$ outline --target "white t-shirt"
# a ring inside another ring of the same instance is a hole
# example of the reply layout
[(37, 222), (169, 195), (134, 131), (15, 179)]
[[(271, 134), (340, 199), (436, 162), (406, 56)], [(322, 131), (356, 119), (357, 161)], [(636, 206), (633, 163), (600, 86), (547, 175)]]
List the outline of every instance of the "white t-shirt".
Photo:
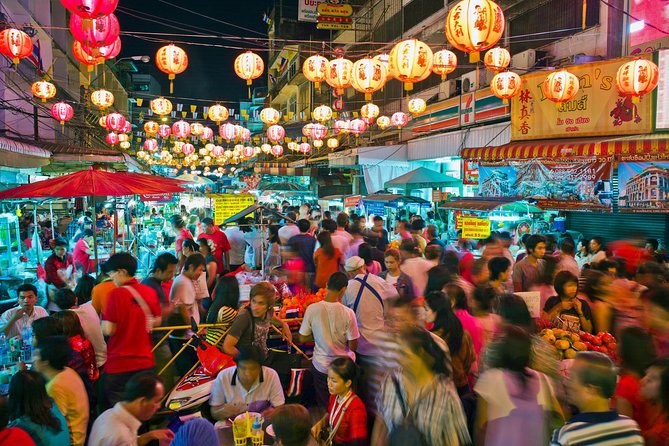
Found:
[(385, 278), (386, 282), (394, 286), (396, 285), (400, 276), (393, 276), (389, 273), (387, 273)]
[[(364, 280), (365, 274), (358, 274), (355, 279), (349, 281), (347, 289), (343, 297), (342, 302), (345, 306), (352, 309), (355, 313), (358, 324), (360, 335), (357, 352), (361, 354), (370, 356), (378, 354), (378, 347), (374, 341), (376, 332), (385, 330), (384, 306), (371, 291), (366, 285), (363, 291), (356, 311), (354, 308), (355, 303), (361, 284), (357, 279)], [(382, 300), (399, 296), (395, 287), (376, 275), (368, 274), (366, 283), (378, 293)]]
[(291, 238), (296, 235), (300, 234), (299, 228), (294, 224), (287, 224), (283, 226), (278, 230), (278, 235), (282, 246), (286, 246)]
[(213, 384), (209, 404), (214, 407), (235, 402), (242, 402), (249, 404), (258, 401), (269, 401), (273, 407), (277, 407), (285, 403), (285, 398), (279, 377), (276, 371), (268, 367), (262, 366), (263, 383), (260, 383), (260, 376), (247, 392), (237, 376), (235, 385), (232, 385), (232, 379), (237, 369), (236, 366), (225, 369), (218, 374)]
[(196, 323), (200, 324), (200, 316), (196, 298), (196, 292), (194, 284), (194, 281), (182, 274), (180, 274), (174, 279), (170, 293), (170, 301), (175, 305), (185, 305), (188, 309), (188, 316), (194, 318)]
[(424, 296), (424, 292), (428, 281), (428, 271), (434, 266), (431, 262), (421, 257), (416, 257), (404, 260), (400, 266), (400, 270), (411, 277), (414, 287), (414, 292), (416, 297), (420, 296)]
[(315, 346), (312, 361), (315, 368), (322, 373), (327, 373), (327, 369), (330, 363), (339, 356), (348, 356), (355, 361), (355, 353), (348, 348), (348, 342), (360, 338), (355, 314), (351, 309), (338, 302), (331, 302), (321, 301), (307, 307), (299, 333), (304, 336), (313, 335)]
[(240, 265), (244, 263), (244, 257), (246, 250), (247, 243), (244, 239), (244, 233), (236, 226), (227, 228), (224, 232), (227, 237), (231, 247), (229, 252), (230, 260), (231, 265)]
[(95, 309), (90, 302), (88, 302), (73, 310), (78, 316), (86, 337), (91, 343), (94, 349), (96, 358), (96, 364), (99, 368), (106, 362), (107, 352), (107, 346), (104, 340), (101, 328), (101, 321)]
[(142, 423), (123, 407), (122, 403), (118, 402), (114, 407), (105, 411), (95, 420), (87, 444), (100, 446), (137, 445), (137, 439), (138, 431)]

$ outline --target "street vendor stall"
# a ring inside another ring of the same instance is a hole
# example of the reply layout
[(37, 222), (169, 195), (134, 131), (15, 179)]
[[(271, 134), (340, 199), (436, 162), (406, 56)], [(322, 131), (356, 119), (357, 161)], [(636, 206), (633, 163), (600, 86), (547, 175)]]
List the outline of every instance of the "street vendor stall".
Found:
[[(395, 194), (383, 193), (371, 194), (361, 199), (368, 219), (373, 215), (376, 216), (378, 215), (386, 218), (392, 220), (402, 216), (405, 212), (421, 215), (433, 205), (428, 201), (418, 197)], [(403, 216), (408, 218), (408, 215)]]
[(406, 195), (411, 195), (411, 191), (419, 189), (450, 188), (454, 188), (461, 192), (462, 186), (462, 181), (458, 179), (424, 167), (420, 167), (416, 169), (384, 183), (384, 187), (388, 189), (398, 189), (403, 190)]

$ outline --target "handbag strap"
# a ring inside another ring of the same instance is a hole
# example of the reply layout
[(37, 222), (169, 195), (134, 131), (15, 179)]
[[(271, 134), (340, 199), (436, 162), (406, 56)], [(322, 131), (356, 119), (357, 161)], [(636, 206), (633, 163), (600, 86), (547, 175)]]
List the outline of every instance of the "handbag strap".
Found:
[(410, 409), (407, 404), (401, 391), (400, 385), (396, 376), (393, 374), (392, 378), (394, 385), (397, 397), (398, 397), (403, 418), (406, 421), (408, 418), (410, 411)]
[(337, 419), (336, 425), (332, 428), (326, 441), (326, 445), (331, 445), (336, 433), (339, 428), (341, 424), (347, 409), (353, 400), (359, 396), (354, 395), (346, 401), (342, 409), (341, 415), (340, 415), (338, 421)]
[(133, 297), (144, 313), (146, 320), (146, 328), (148, 333), (150, 333), (152, 328), (154, 317), (149, 308), (146, 302), (136, 290), (132, 287), (127, 285), (122, 287), (127, 289)]

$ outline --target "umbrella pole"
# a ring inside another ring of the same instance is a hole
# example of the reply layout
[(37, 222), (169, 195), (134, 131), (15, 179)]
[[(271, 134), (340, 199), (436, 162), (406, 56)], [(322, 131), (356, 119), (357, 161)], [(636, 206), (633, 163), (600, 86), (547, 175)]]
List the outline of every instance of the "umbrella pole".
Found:
[(95, 195), (91, 195), (92, 207), (92, 227), (94, 239), (93, 238), (94, 247), (93, 245), (94, 251), (95, 267), (96, 275), (96, 279), (98, 275), (99, 266), (98, 261), (97, 237), (97, 216), (95, 206)]
[(113, 232), (114, 230), (113, 238), (113, 242), (112, 253), (115, 254), (116, 252), (117, 235), (118, 231), (118, 212), (116, 208), (116, 203), (115, 201), (114, 212), (114, 219)]
[[(36, 252), (37, 264), (41, 264), (42, 261), (40, 253), (41, 253), (41, 241), (39, 235), (37, 219), (37, 204), (35, 201), (34, 206), (34, 223), (33, 238), (37, 242), (35, 247), (33, 246)], [(37, 237), (34, 236), (37, 235)]]
[(49, 205), (50, 215), (50, 220), (52, 233), (51, 235), (53, 240), (55, 240), (56, 235), (55, 234), (54, 224), (53, 213), (53, 202), (50, 201)]
[(261, 268), (263, 281), (266, 277), (265, 270), (265, 246), (264, 242), (265, 230), (265, 225), (264, 227), (262, 208), (260, 208), (259, 211), (260, 224), (261, 238)]

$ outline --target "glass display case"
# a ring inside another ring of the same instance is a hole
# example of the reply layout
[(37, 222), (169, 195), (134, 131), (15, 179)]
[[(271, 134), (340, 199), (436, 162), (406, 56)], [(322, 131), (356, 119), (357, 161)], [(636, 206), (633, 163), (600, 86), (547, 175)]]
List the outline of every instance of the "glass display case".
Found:
[(0, 274), (5, 275), (14, 275), (18, 266), (21, 264), (20, 259), (22, 253), (19, 228), (19, 220), (16, 215), (9, 213), (0, 214)]

